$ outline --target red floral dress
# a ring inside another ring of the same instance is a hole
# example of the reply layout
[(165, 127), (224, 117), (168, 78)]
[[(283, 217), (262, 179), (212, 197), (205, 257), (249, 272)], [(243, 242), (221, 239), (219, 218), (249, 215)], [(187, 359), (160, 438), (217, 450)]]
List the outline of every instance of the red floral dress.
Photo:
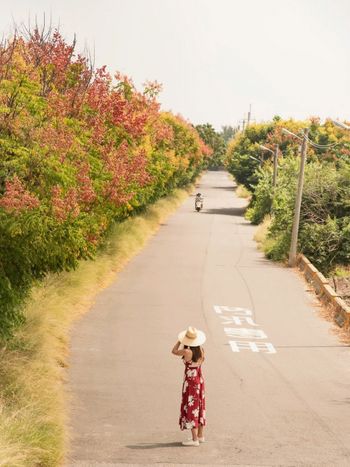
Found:
[(192, 361), (185, 362), (185, 367), (184, 380), (182, 390), (182, 399), (179, 422), (181, 430), (187, 429), (198, 428), (199, 425), (206, 425), (205, 410), (205, 387), (202, 373), (201, 366), (195, 366)]

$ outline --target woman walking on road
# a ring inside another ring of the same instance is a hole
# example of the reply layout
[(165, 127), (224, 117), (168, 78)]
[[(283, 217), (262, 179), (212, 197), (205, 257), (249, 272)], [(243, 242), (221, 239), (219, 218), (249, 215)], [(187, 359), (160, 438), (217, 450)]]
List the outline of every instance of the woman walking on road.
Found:
[(192, 327), (190, 327), (178, 335), (178, 340), (172, 350), (173, 355), (182, 356), (185, 366), (184, 380), (182, 390), (182, 399), (179, 423), (181, 430), (187, 429), (191, 429), (192, 434), (192, 438), (182, 443), (185, 446), (199, 446), (199, 442), (204, 442), (204, 438), (203, 431), (206, 424), (205, 413), (205, 389), (201, 366), (204, 360), (204, 351), (201, 346), (205, 342), (206, 338), (205, 333)]

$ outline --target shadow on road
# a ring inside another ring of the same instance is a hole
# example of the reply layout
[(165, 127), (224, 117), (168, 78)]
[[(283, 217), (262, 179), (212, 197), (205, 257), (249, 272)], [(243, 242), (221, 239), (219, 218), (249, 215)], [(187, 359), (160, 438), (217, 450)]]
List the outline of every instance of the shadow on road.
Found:
[(126, 446), (127, 448), (132, 449), (152, 449), (161, 448), (178, 447), (182, 447), (182, 443), (180, 442), (167, 442), (165, 443), (141, 443), (134, 445), (130, 445)]
[(350, 397), (346, 398), (342, 400), (332, 400), (333, 403), (338, 405), (349, 404), (350, 404), (350, 398), (348, 398)]
[(219, 208), (205, 209), (201, 212), (204, 214), (213, 214), (220, 215), (239, 216), (243, 216), (245, 212), (246, 208), (244, 207), (242, 208)]
[(225, 186), (216, 186), (210, 187), (211, 189), (224, 190), (231, 191), (235, 191), (237, 190), (237, 186), (229, 185)]

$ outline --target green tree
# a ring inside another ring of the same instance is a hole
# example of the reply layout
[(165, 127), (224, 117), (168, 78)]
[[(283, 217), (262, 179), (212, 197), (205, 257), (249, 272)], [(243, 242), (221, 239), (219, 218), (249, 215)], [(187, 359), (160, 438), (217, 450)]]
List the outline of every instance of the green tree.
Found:
[[(275, 260), (286, 260), (289, 252), (300, 157), (299, 142), (296, 138), (287, 135), (281, 130), (285, 128), (297, 135), (306, 126), (310, 128), (309, 138), (320, 145), (331, 145), (327, 147), (315, 147), (309, 145), (308, 150), (299, 229), (298, 250), (302, 252), (321, 270), (327, 274), (335, 265), (350, 265), (350, 141), (348, 132), (340, 131), (329, 120), (322, 124), (318, 118), (310, 118), (308, 122), (289, 120), (285, 121), (276, 115), (272, 122), (258, 125), (252, 125), (243, 133), (238, 133), (228, 146), (226, 157), (226, 166), (239, 183), (243, 184), (253, 192), (247, 216), (254, 224), (260, 223), (268, 213), (272, 216), (267, 239), (264, 248), (266, 255)], [(270, 153), (261, 151), (260, 144), (273, 149), (277, 143), (280, 149), (277, 183), (274, 193), (272, 187), (272, 162)]]
[(196, 129), (204, 143), (212, 149), (213, 153), (209, 163), (209, 168), (215, 169), (220, 168), (223, 164), (223, 158), (226, 152), (226, 145), (225, 141), (220, 133), (216, 132), (211, 124), (207, 123), (207, 124), (196, 125)]
[(237, 133), (238, 129), (228, 125), (225, 125), (221, 127), (221, 133), (220, 133), (226, 144), (233, 138), (236, 133)]

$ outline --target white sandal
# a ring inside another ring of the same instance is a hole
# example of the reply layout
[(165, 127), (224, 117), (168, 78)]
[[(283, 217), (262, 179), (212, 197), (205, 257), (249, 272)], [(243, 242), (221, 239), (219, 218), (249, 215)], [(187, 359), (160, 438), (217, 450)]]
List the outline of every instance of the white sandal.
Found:
[[(199, 442), (200, 443), (204, 443), (205, 441), (205, 437), (199, 437), (197, 438)], [(188, 438), (188, 441), (192, 440), (192, 438)]]
[(199, 446), (199, 442), (198, 438), (195, 442), (193, 439), (192, 439), (182, 442), (182, 445), (185, 446)]

